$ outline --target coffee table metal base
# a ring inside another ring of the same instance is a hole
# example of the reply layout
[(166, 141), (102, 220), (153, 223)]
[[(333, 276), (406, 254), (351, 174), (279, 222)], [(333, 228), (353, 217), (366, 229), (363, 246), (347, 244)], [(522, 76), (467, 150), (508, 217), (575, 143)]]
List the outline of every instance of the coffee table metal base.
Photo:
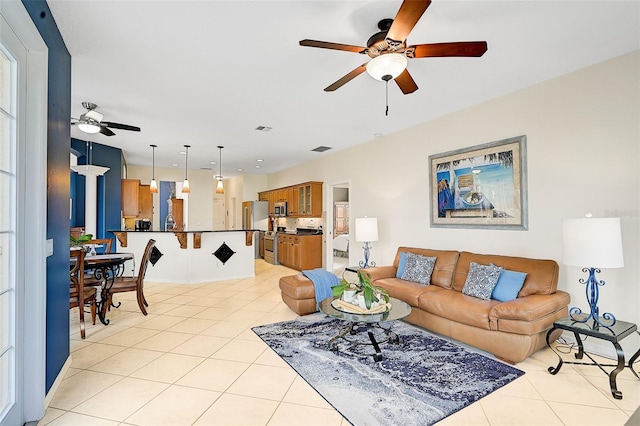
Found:
[[(379, 323), (363, 323), (351, 322), (342, 328), (337, 335), (333, 337), (328, 341), (328, 345), (331, 350), (337, 352), (339, 351), (338, 341), (341, 339), (353, 344), (360, 345), (372, 345), (375, 351), (373, 358), (376, 363), (383, 360), (382, 352), (379, 345), (382, 343), (401, 344), (401, 337), (391, 330), (391, 326), (385, 328)], [(363, 329), (366, 329), (370, 342), (370, 343), (348, 338), (350, 337), (347, 336), (356, 334)], [(378, 341), (375, 335), (375, 329), (382, 330), (383, 338), (382, 340)]]

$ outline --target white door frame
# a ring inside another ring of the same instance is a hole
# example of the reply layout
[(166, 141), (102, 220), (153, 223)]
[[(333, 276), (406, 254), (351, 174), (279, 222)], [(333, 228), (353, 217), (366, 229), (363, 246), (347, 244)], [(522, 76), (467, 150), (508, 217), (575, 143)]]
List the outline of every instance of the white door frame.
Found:
[[(347, 188), (351, 192), (351, 180), (339, 181), (325, 185), (325, 192), (324, 197), (326, 209), (326, 219), (323, 232), (325, 239), (325, 269), (329, 271), (333, 271), (333, 250), (334, 228), (334, 211), (333, 207), (334, 203), (334, 188)], [(349, 244), (349, 260), (350, 258), (351, 244)], [(352, 199), (350, 194), (348, 199)], [(352, 229), (351, 224), (350, 225), (350, 229)]]
[(47, 136), (47, 81), (48, 49), (21, 1), (0, 1), (0, 13), (9, 25), (0, 25), (4, 41), (6, 31), (12, 31), (27, 51), (26, 63), (19, 64), (18, 98), (16, 120), (17, 127), (16, 174), (16, 236), (15, 269), (16, 287), (14, 316), (16, 323), (14, 339), (15, 348), (14, 385), (13, 404), (6, 413), (1, 413), (0, 425), (13, 425), (38, 420), (44, 415), (45, 405), (46, 341), (46, 222)]

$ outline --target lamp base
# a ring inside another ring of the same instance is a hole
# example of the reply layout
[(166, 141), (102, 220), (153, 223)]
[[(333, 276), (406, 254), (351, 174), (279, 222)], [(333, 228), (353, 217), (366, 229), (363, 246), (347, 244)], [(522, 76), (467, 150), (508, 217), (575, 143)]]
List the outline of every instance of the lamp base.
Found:
[(359, 261), (359, 266), (364, 269), (368, 268), (369, 267), (375, 267), (376, 263), (372, 261), (369, 261), (370, 249), (371, 248), (369, 244), (369, 242), (365, 242), (363, 247), (364, 251), (364, 261)]
[(592, 319), (593, 321), (593, 328), (596, 329), (600, 326), (607, 328), (611, 327), (616, 323), (616, 319), (614, 315), (610, 313), (603, 313), (601, 317), (599, 314), (599, 309), (597, 305), (599, 297), (599, 286), (604, 286), (605, 282), (603, 281), (598, 281), (595, 276), (595, 272), (600, 273), (600, 269), (590, 267), (592, 268), (583, 268), (582, 271), (589, 273), (588, 280), (580, 279), (579, 282), (586, 285), (586, 296), (590, 311), (588, 315), (584, 314), (580, 308), (576, 307), (570, 308), (569, 313), (572, 320), (581, 323), (585, 323)]

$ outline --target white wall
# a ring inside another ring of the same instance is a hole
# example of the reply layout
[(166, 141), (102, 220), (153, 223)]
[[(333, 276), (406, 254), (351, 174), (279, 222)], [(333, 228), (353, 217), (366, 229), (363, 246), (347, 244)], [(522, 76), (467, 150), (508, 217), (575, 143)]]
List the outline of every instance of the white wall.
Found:
[[(372, 258), (379, 265), (391, 264), (398, 246), (402, 245), (554, 259), (561, 265), (559, 288), (572, 294), (572, 306), (587, 308), (583, 287), (577, 280), (585, 276), (579, 268), (562, 266), (561, 219), (581, 217), (589, 211), (596, 217), (621, 216), (625, 263), (624, 269), (605, 269), (599, 277), (607, 283), (601, 290), (600, 303), (601, 312), (610, 312), (623, 320), (640, 323), (639, 223), (640, 163), (640, 83), (640, 52), (636, 52), (528, 88), (360, 145), (269, 176), (269, 188), (311, 180), (324, 181), (325, 193), (332, 183), (350, 181), (350, 205), (351, 227), (355, 217), (376, 216), (379, 224), (379, 241), (373, 245)], [(428, 156), (520, 135), (527, 135), (529, 231), (517, 231), (431, 228), (429, 221)], [(351, 241), (352, 247), (359, 247), (358, 243)]]
[[(213, 204), (213, 196), (215, 189), (211, 171), (195, 169), (189, 171), (188, 175), (191, 192), (188, 194), (189, 204), (188, 214), (185, 221), (188, 230), (212, 230)], [(174, 168), (161, 168), (155, 167), (155, 176), (157, 181), (169, 181), (182, 182), (184, 179), (184, 169)], [(142, 184), (148, 185), (151, 180), (151, 168), (147, 167), (128, 165), (127, 176), (130, 179), (140, 179)], [(159, 194), (153, 194), (153, 204), (154, 208), (153, 221), (154, 226), (159, 223)]]

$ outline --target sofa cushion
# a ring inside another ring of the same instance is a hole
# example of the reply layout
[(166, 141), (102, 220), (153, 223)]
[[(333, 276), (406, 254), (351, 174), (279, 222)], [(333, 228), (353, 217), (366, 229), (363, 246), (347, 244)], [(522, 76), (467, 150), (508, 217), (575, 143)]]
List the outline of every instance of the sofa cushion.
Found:
[(491, 295), (493, 290), (496, 285), (502, 269), (492, 264), (490, 265), (481, 265), (475, 262), (470, 262), (469, 271), (464, 285), (462, 291), (463, 294), (487, 300), (491, 299)]
[(427, 285), (430, 284), (430, 280), (433, 270), (435, 262), (437, 258), (424, 256), (412, 253), (406, 253), (406, 266), (404, 271), (401, 276), (401, 279)]
[(399, 247), (394, 260), (393, 266), (397, 271), (400, 261), (401, 253), (412, 253), (424, 256), (437, 258), (430, 280), (431, 285), (435, 285), (440, 287), (449, 289), (452, 288), (453, 282), (453, 275), (458, 260), (459, 252), (450, 250), (437, 250), (408, 247)]
[[(492, 308), (501, 302), (493, 300), (486, 300), (462, 294), (462, 293), (450, 290), (443, 290), (441, 291), (421, 294), (419, 298), (417, 307), (429, 313), (458, 323), (489, 330), (490, 328), (490, 321), (489, 314)], [(425, 288), (434, 288), (434, 286), (429, 286)]]
[(375, 285), (385, 288), (388, 292), (390, 296), (404, 301), (413, 307), (417, 307), (419, 297), (424, 294), (429, 294), (440, 291), (445, 291), (441, 287), (433, 286), (428, 286), (396, 278), (385, 278), (375, 281)]
[(522, 297), (534, 294), (552, 294), (556, 292), (558, 279), (559, 269), (558, 264), (552, 260), (546, 260), (496, 255), (477, 254), (468, 252), (461, 252), (455, 270), (453, 281), (453, 288), (460, 292), (463, 288), (469, 268), (469, 264), (472, 260), (477, 263), (487, 265), (491, 263), (504, 269), (528, 273), (522, 288), (518, 293), (518, 297)]
[(512, 271), (503, 269), (500, 275), (491, 295), (491, 298), (497, 300), (504, 302), (515, 300), (524, 283), (527, 274), (522, 272)]
[(401, 278), (406, 268), (407, 258), (407, 253), (403, 252), (399, 252), (400, 258), (396, 274), (396, 278)]

